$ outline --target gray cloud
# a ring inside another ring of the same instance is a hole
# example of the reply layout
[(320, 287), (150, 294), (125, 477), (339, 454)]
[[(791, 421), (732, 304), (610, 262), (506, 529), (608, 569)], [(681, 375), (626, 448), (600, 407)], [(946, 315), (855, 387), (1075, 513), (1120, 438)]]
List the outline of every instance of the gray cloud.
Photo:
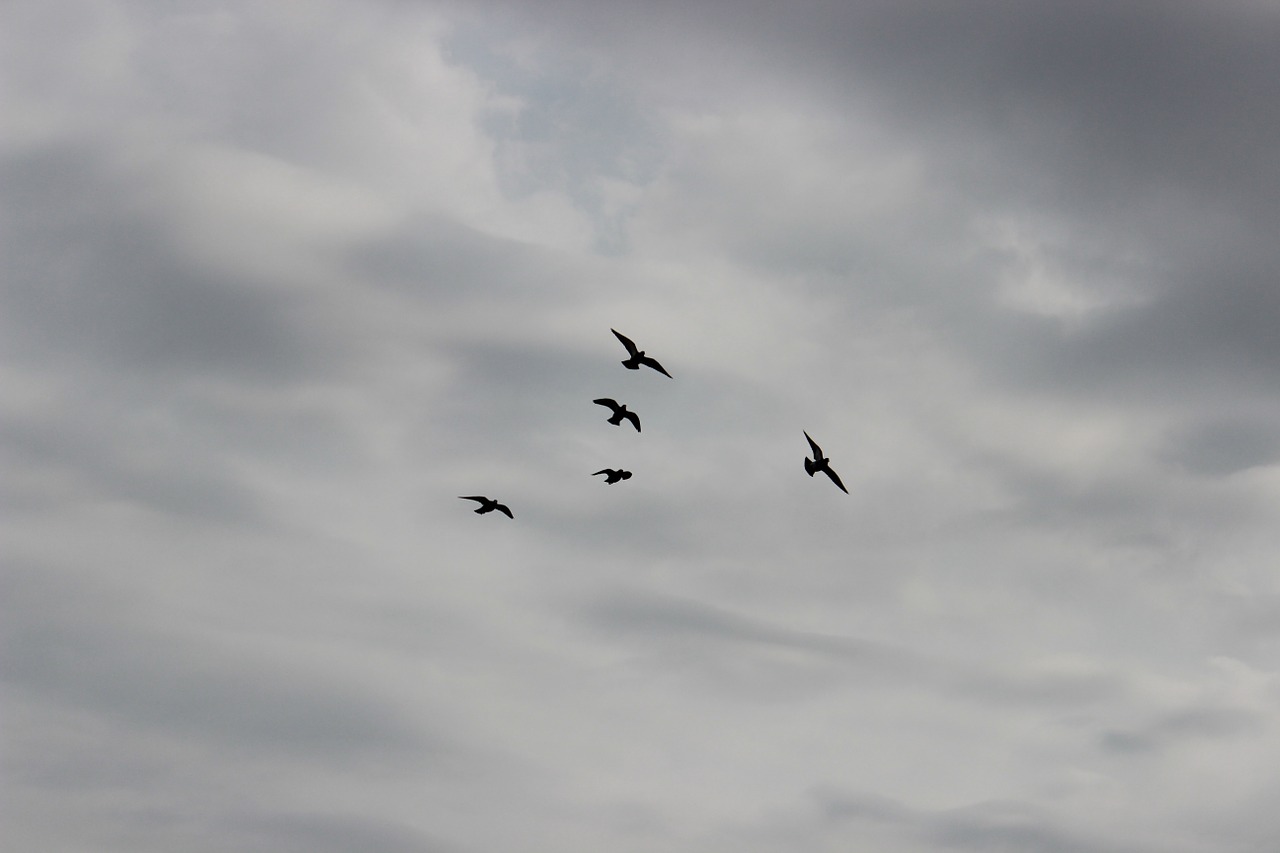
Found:
[(211, 834), (235, 844), (237, 849), (249, 851), (318, 851), (322, 853), (343, 853), (360, 850), (377, 850), (392, 853), (445, 853), (462, 848), (433, 839), (418, 831), (391, 823), (372, 820), (362, 816), (346, 816), (326, 814), (282, 814), (271, 812), (222, 814), (210, 827)]
[(1082, 835), (1064, 827), (1050, 815), (1026, 802), (1008, 801), (990, 801), (953, 809), (916, 809), (890, 799), (869, 794), (853, 794), (830, 790), (818, 790), (813, 796), (825, 819), (837, 825), (849, 822), (870, 822), (890, 824), (918, 840), (941, 849), (954, 849), (1040, 851), (1044, 853), (1096, 853), (1155, 849), (1145, 846)]
[(0, 167), (0, 187), (11, 200), (7, 218), (5, 293), (8, 358), (57, 365), (73, 358), (77, 365), (111, 363), (119, 369), (165, 375), (221, 375), (267, 382), (301, 378), (329, 362), (330, 349), (306, 333), (294, 314), (298, 305), (261, 282), (227, 280), (180, 257), (167, 233), (170, 211), (150, 209), (149, 198), (156, 190), (145, 172), (109, 164), (110, 153), (82, 145), (8, 156)]
[[(124, 591), (107, 586), (85, 587), (84, 580), (49, 566), (32, 565), (7, 571), (6, 681), (16, 688), (44, 695), (63, 708), (90, 708), (128, 726), (211, 740), (223, 750), (279, 751), (296, 756), (333, 757), (380, 754), (386, 758), (418, 753), (430, 746), (420, 729), (387, 703), (349, 693), (323, 674), (321, 668), (220, 639), (216, 634), (148, 625), (144, 609), (124, 600)], [(56, 592), (46, 578), (61, 575), (65, 588)]]
[[(0, 12), (0, 95), (7, 105), (0, 166), (0, 519), (7, 778), (14, 779), (14, 842), (29, 849), (700, 850), (792, 849), (1126, 851), (1268, 850), (1274, 836), (1274, 520), (1277, 166), (1280, 19), (1266, 4), (836, 2), (635, 4), (474, 2), (262, 4), (18, 3)], [(624, 372), (612, 325), (649, 347), (677, 378)], [(823, 442), (851, 493), (803, 476), (804, 429)], [(644, 419), (643, 435), (605, 425), (594, 396), (625, 399)], [(516, 519), (473, 516), (455, 496), (484, 491), (512, 503)], [(610, 488), (589, 475), (606, 464), (637, 475)]]
[(1267, 727), (1267, 717), (1255, 710), (1241, 708), (1201, 706), (1168, 713), (1140, 728), (1127, 730), (1109, 730), (1100, 735), (1099, 744), (1104, 751), (1115, 754), (1145, 754), (1174, 748), (1192, 741), (1236, 738), (1261, 735)]
[[(599, 630), (646, 644), (652, 653), (677, 648), (682, 661), (695, 662), (699, 670), (717, 680), (729, 675), (745, 660), (757, 660), (760, 666), (750, 670), (759, 681), (750, 692), (762, 696), (803, 696), (797, 685), (806, 681), (815, 689), (829, 689), (853, 679), (862, 686), (872, 682), (904, 688), (917, 687), (982, 703), (1065, 708), (1109, 701), (1129, 689), (1127, 677), (1103, 670), (1087, 671), (969, 661), (958, 657), (914, 651), (909, 645), (893, 645), (852, 636), (840, 636), (786, 627), (706, 603), (630, 590), (600, 597), (589, 603), (582, 615)], [(831, 666), (847, 671), (839, 674), (830, 671)], [(779, 691), (779, 684), (788, 684), (788, 691)]]

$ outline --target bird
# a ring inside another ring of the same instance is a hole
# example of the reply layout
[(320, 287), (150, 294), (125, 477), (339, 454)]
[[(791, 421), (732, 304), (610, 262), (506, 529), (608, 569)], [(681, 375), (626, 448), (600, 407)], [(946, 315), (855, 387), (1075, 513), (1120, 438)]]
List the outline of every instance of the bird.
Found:
[(608, 422), (614, 425), (620, 425), (623, 419), (629, 420), (634, 426), (637, 432), (641, 431), (640, 421), (637, 415), (633, 412), (627, 409), (626, 404), (620, 404), (610, 398), (598, 398), (592, 401), (599, 405), (605, 406), (611, 409), (613, 413)]
[(493, 499), (483, 496), (458, 496), (462, 499), (480, 502), (481, 506), (473, 511), (478, 514), (484, 514), (496, 510), (505, 514), (510, 518), (514, 517), (509, 507)]
[(617, 337), (627, 350), (629, 357), (621, 362), (627, 369), (638, 370), (641, 365), (648, 366), (669, 378), (673, 378), (658, 361), (646, 355), (644, 351), (638, 349), (632, 340), (611, 328), (612, 333)]
[(816, 472), (821, 471), (826, 474), (840, 490), (848, 494), (847, 490), (836, 473), (829, 465), (829, 459), (823, 456), (821, 449), (805, 430), (805, 436), (812, 450), (814, 459), (810, 459), (806, 456), (804, 464), (806, 471), (812, 478)]
[(602, 474), (606, 474), (606, 484), (613, 484), (622, 480), (630, 479), (633, 476), (632, 472), (619, 469), (611, 469), (607, 468), (596, 472), (591, 476)]

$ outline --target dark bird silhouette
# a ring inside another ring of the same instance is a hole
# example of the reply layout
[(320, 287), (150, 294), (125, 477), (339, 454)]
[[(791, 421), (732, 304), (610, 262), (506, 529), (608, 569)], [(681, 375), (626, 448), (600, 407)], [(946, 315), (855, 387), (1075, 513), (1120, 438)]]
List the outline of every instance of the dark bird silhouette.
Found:
[(596, 472), (591, 476), (602, 474), (606, 474), (606, 484), (613, 484), (622, 480), (630, 479), (633, 476), (632, 472), (619, 469), (611, 469), (607, 468)]
[(481, 506), (473, 511), (478, 514), (484, 514), (496, 510), (505, 514), (510, 518), (514, 518), (511, 510), (505, 505), (493, 499), (483, 496), (458, 496), (462, 499), (470, 500), (479, 502)]
[(813, 460), (806, 457), (804, 463), (806, 472), (812, 477), (819, 471), (825, 473), (842, 492), (848, 493), (840, 478), (829, 465), (829, 459), (823, 456), (821, 449), (806, 431), (805, 436), (812, 450)]
[(623, 419), (629, 420), (634, 426), (637, 432), (641, 431), (640, 421), (637, 415), (633, 412), (627, 409), (626, 404), (620, 404), (610, 398), (599, 398), (592, 401), (596, 404), (605, 406), (611, 409), (613, 413), (608, 422), (614, 425), (620, 425)]
[(648, 366), (671, 379), (671, 376), (658, 361), (646, 355), (644, 351), (638, 349), (633, 341), (615, 330), (610, 329), (627, 350), (629, 357), (621, 362), (627, 369), (638, 370), (641, 365)]

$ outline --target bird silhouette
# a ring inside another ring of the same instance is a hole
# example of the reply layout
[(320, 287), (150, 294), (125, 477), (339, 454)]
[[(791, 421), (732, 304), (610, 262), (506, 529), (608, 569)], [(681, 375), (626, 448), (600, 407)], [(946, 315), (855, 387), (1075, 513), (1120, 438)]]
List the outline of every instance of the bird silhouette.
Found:
[(627, 369), (638, 370), (641, 365), (648, 366), (671, 379), (671, 376), (658, 361), (646, 355), (644, 351), (638, 349), (632, 340), (613, 329), (610, 329), (627, 350), (629, 357), (621, 362)]
[(510, 518), (514, 517), (510, 509), (505, 505), (493, 499), (483, 496), (458, 496), (462, 499), (470, 500), (479, 502), (481, 506), (473, 511), (478, 514), (484, 514), (496, 510), (505, 514)]
[(804, 463), (806, 472), (812, 477), (819, 471), (825, 473), (840, 490), (848, 494), (848, 490), (844, 486), (839, 477), (829, 465), (829, 459), (823, 456), (821, 449), (815, 441), (805, 431), (805, 436), (812, 450), (813, 460), (806, 457)]
[(633, 412), (627, 409), (626, 404), (620, 404), (610, 398), (598, 398), (592, 401), (599, 405), (605, 406), (611, 409), (613, 413), (608, 422), (614, 425), (620, 425), (623, 419), (629, 420), (634, 426), (637, 432), (641, 431), (640, 421), (637, 415)]
[(606, 484), (613, 484), (622, 480), (630, 479), (633, 476), (632, 472), (619, 469), (611, 469), (607, 468), (596, 472), (591, 476), (602, 474), (606, 474)]

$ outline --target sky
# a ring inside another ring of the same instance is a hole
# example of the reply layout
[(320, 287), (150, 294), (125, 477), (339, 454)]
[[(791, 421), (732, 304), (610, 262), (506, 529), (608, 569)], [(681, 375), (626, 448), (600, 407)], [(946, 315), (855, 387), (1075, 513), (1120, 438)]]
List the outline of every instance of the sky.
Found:
[[(47, 853), (488, 853), (872, 851), (879, 853), (1270, 853), (1280, 832), (1280, 250), (1280, 5), (1264, 0), (679, 1), (320, 0), (304, 3), (10, 0), (0, 10), (0, 788), (6, 849)], [(805, 474), (806, 431), (821, 445), (850, 492)], [(672, 374), (627, 370), (612, 328), (632, 338)], [(628, 403), (644, 429), (609, 426), (598, 396)], [(514, 513), (477, 515), (463, 494), (497, 497)], [(614, 486), (591, 474), (607, 466), (635, 472)]]

